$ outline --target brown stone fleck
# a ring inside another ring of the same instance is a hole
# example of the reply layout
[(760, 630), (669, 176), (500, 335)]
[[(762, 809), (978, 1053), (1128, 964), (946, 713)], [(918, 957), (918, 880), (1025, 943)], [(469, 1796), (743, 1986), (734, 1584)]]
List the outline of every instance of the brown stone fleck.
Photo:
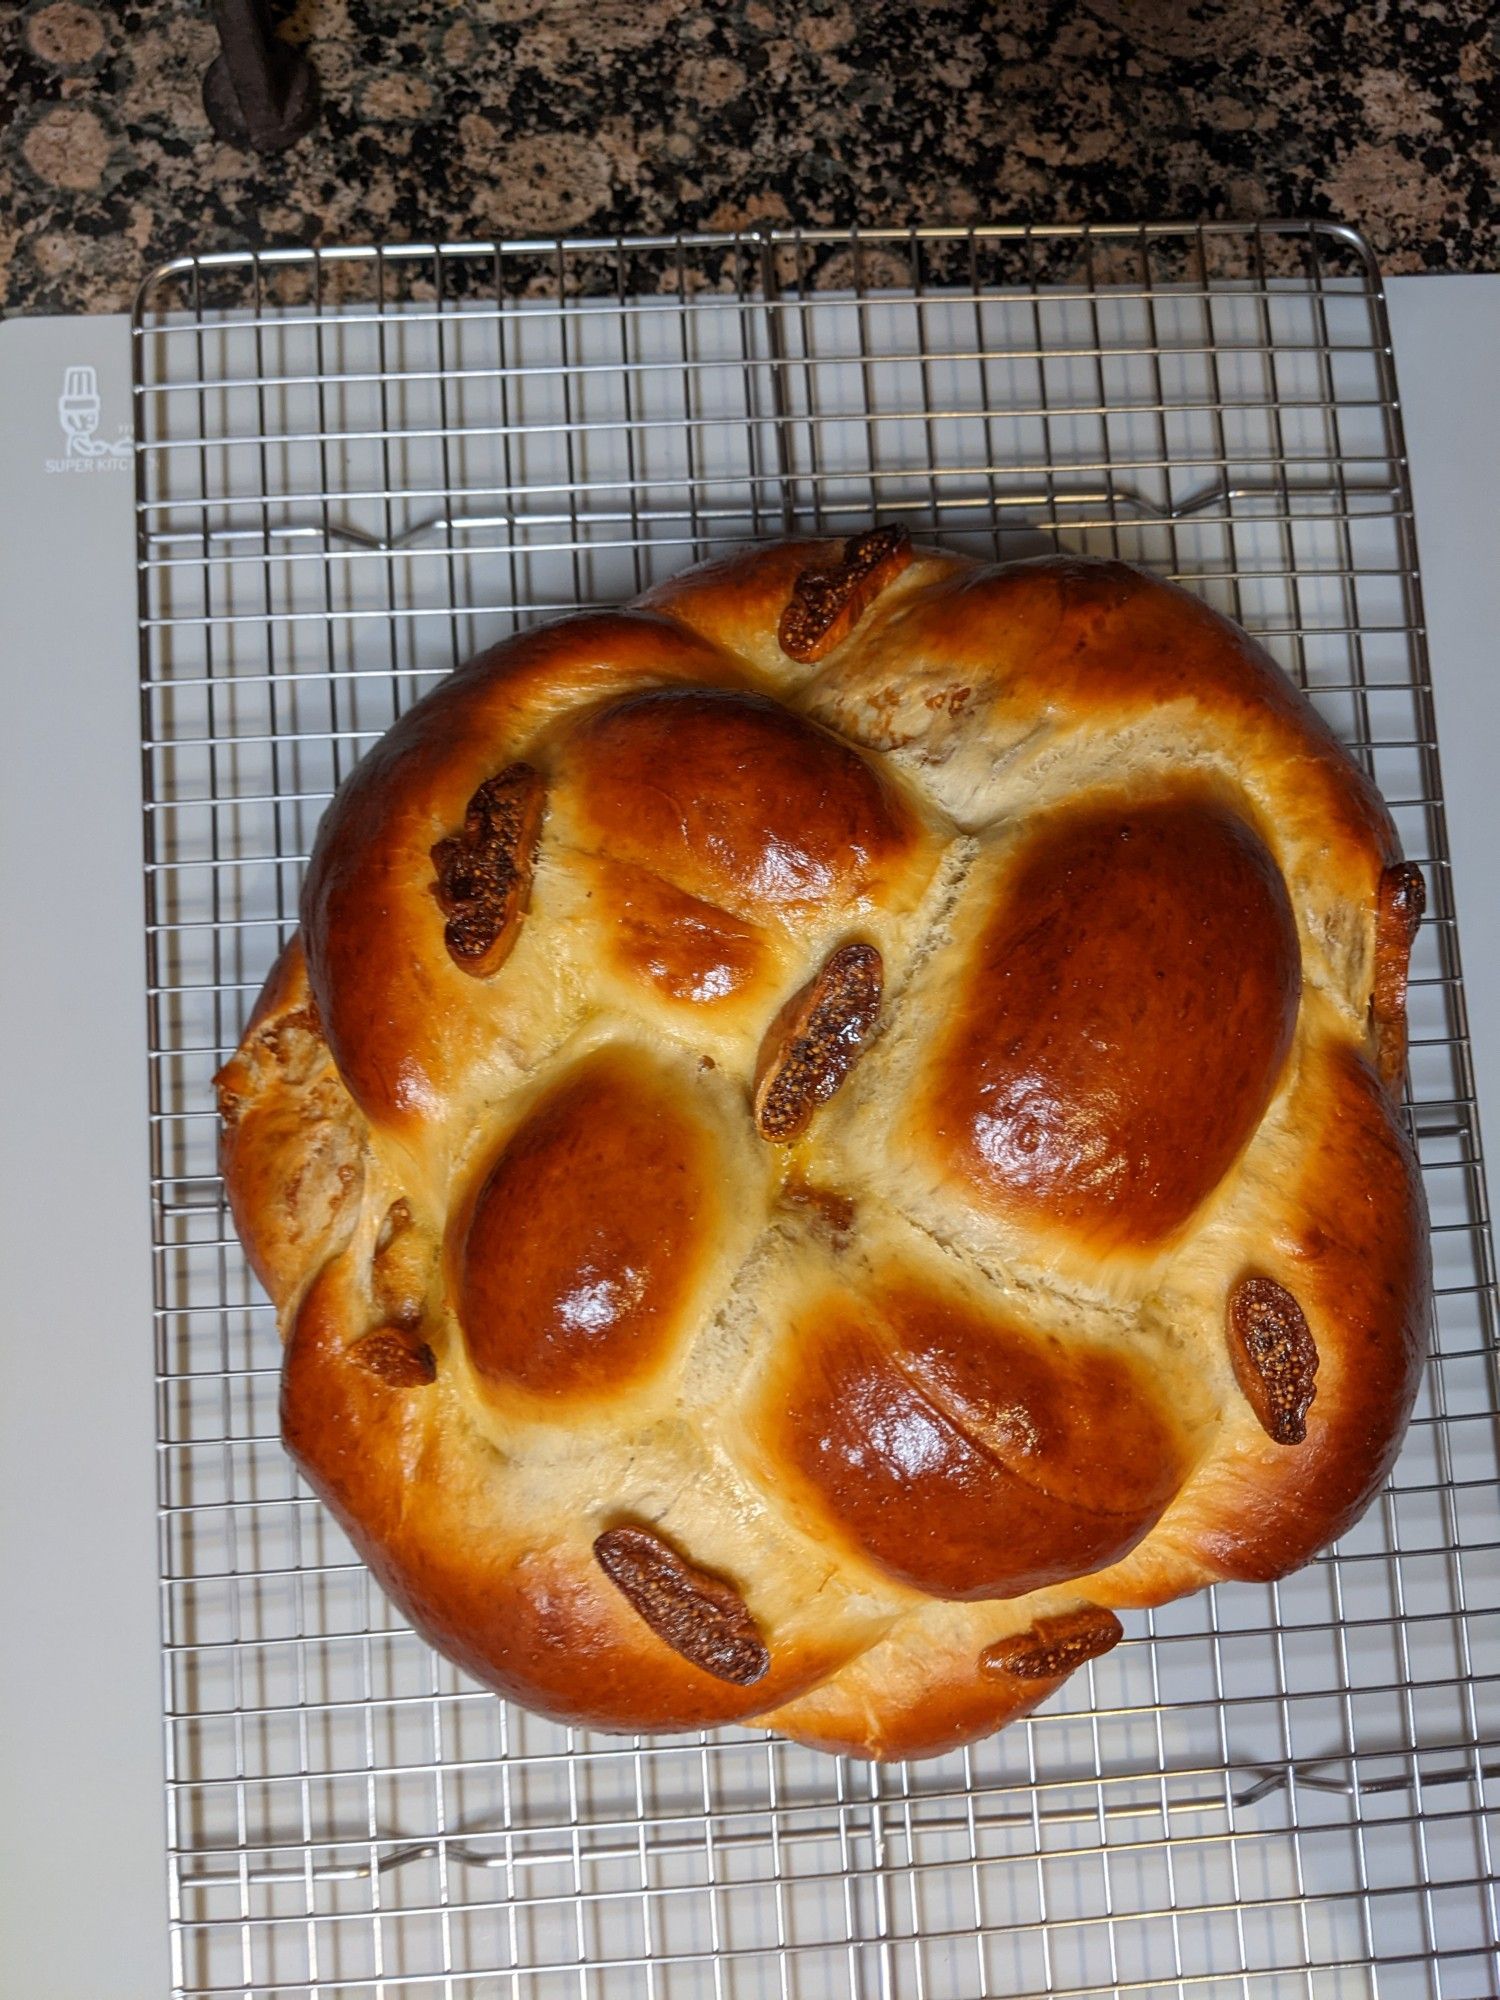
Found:
[(474, 212), (489, 228), (509, 233), (538, 234), (580, 226), (609, 200), (612, 180), (609, 156), (594, 136), (562, 132), (529, 133), (507, 143), (491, 130), (487, 150), (476, 133), (470, 137), (480, 181), (474, 192)]
[(415, 122), (425, 118), (432, 109), (434, 97), (431, 87), (420, 78), (397, 72), (375, 77), (363, 89), (360, 102), (364, 114), (371, 119), (385, 123)]
[(75, 0), (55, 0), (31, 15), (26, 22), (26, 42), (32, 54), (42, 61), (58, 67), (79, 67), (92, 61), (104, 45), (104, 26), (93, 8), (77, 4)]
[(1088, 11), (1110, 27), (1121, 31), (1138, 47), (1165, 58), (1186, 59), (1215, 66), (1227, 64), (1252, 45), (1265, 30), (1265, 16), (1259, 0), (1154, 0), (1151, 6), (1141, 6), (1134, 0), (1086, 0)]
[(81, 192), (99, 187), (111, 152), (111, 140), (94, 112), (76, 104), (57, 108), (35, 125), (23, 140), (21, 150), (28, 165), (39, 178), (60, 188)]
[(57, 276), (73, 267), (77, 260), (77, 247), (71, 239), (58, 232), (46, 232), (36, 238), (30, 246), (33, 260), (39, 269), (51, 277)]
[(716, 107), (732, 102), (743, 93), (746, 83), (746, 73), (738, 63), (716, 56), (691, 58), (684, 66), (679, 76), (679, 83), (690, 100), (705, 107)]
[(912, 285), (912, 266), (908, 258), (890, 250), (862, 244), (857, 253), (853, 249), (833, 251), (820, 273), (821, 284), (827, 289), (841, 291), (862, 288), (907, 290)]
[(476, 40), (473, 26), (467, 21), (459, 20), (446, 28), (442, 36), (441, 53), (444, 60), (456, 68), (462, 68), (472, 60), (476, 49)]

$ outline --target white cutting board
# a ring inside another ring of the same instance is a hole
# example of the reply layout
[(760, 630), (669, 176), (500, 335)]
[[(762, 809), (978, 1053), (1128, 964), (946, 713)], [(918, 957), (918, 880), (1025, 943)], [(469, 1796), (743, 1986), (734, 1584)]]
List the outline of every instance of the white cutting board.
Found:
[[(126, 321), (104, 318), (0, 324), (0, 964), (0, 1047), (7, 1059), (0, 1132), (0, 1573), (6, 1637), (0, 1647), (0, 2000), (148, 2000), (167, 1991), (153, 1454), (134, 583)], [(1500, 1135), (1500, 903), (1490, 883), (1500, 839), (1500, 399), (1492, 394), (1492, 356), (1500, 347), (1500, 277), (1395, 279), (1389, 296), (1408, 435), (1483, 1130)]]
[(0, 331), (0, 1051), (0, 1620), (0, 2000), (156, 2000), (168, 1985), (156, 1573), (152, 1307), (150, 1278), (139, 740), (131, 463), (127, 453), (70, 448), (58, 402), (84, 445), (113, 445), (129, 420), (128, 327), (119, 320), (8, 321)]
[[(1500, 839), (1500, 400), (1495, 387), (1495, 357), (1500, 351), (1500, 274), (1452, 278), (1397, 278), (1388, 284), (1390, 316), (1413, 486), (1444, 789), (1447, 802), (1461, 948), (1480, 1107), (1481, 1139), (1500, 1148), (1500, 895), (1496, 886)], [(1500, 1155), (1490, 1159), (1491, 1198), (1500, 1184)]]

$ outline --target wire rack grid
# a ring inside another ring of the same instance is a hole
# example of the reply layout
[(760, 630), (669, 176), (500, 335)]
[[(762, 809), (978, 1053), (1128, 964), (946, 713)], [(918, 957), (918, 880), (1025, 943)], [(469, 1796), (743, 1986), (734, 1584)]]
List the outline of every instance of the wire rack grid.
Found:
[[(168, 1845), (175, 1990), (182, 1995), (459, 1996), (832, 1996), (964, 2000), (987, 1994), (1489, 1995), (1500, 1987), (1493, 1825), (1500, 1716), (1495, 1294), (1399, 416), (1378, 274), (1351, 231), (1296, 225), (820, 232), (182, 258), (146, 284), (134, 322)], [(274, 1319), (237, 1250), (216, 1172), (211, 1082), (291, 926), (308, 843), (331, 791), (398, 712), (480, 644), (572, 606), (615, 602), (703, 554), (783, 531), (851, 531), (878, 517), (973, 552), (1107, 551), (1182, 580), (1260, 635), (1379, 781), (1431, 891), (1415, 961), (1409, 1109), (1433, 1215), (1437, 1292), (1432, 1362), (1390, 1487), (1339, 1547), (1281, 1585), (1230, 1587), (1130, 1618), (1127, 1641), (1025, 1722), (970, 1750), (909, 1768), (846, 1764), (743, 1730), (651, 1741), (573, 1732), (506, 1707), (430, 1652), (390, 1609), (279, 1448)]]

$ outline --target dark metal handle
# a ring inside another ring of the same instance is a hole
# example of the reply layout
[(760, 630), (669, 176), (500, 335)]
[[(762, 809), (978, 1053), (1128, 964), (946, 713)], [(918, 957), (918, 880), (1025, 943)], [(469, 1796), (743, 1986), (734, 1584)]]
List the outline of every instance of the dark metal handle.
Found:
[(204, 107), (216, 134), (232, 143), (272, 152), (290, 146), (312, 126), (318, 116), (320, 96), (316, 72), (306, 56), (273, 37), (261, 0), (212, 0), (211, 11), (223, 50), (205, 73), (203, 91)]

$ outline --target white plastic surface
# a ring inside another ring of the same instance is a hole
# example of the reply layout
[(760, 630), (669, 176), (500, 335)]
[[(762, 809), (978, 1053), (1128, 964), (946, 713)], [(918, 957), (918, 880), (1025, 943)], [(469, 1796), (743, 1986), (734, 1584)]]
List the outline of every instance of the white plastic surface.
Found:
[(0, 1993), (7, 2000), (151, 2000), (168, 1990), (154, 1503), (153, 1386), (141, 922), (140, 801), (131, 464), (119, 432), (129, 424), (128, 331), (124, 319), (11, 321), (0, 328), (0, 1033), (0, 1586)]
[[(1483, 1139), (1491, 1150), (1500, 1142), (1500, 777), (1500, 402), (1495, 375), (1500, 346), (1500, 275), (1394, 279), (1388, 293), (1416, 511), (1438, 729)], [(1491, 1151), (1491, 1196), (1494, 1200), (1496, 1169)]]

